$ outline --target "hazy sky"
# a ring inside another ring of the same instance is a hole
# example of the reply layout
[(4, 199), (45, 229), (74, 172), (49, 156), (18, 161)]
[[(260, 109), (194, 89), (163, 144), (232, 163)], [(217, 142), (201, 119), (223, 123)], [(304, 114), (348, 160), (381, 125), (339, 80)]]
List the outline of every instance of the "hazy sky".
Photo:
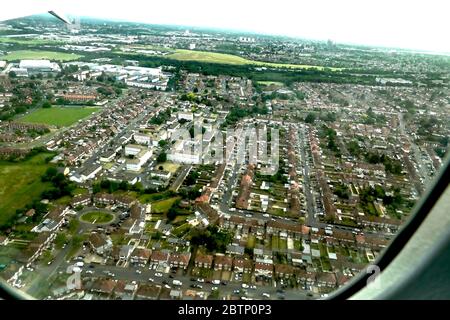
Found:
[[(9, 4), (7, 10), (28, 8), (38, 5), (40, 10), (59, 8), (69, 14), (161, 24), (172, 24), (245, 30), (273, 34), (282, 34), (304, 38), (324, 40), (330, 39), (340, 42), (399, 47), (437, 51), (450, 52), (450, 0), (444, 0), (317, 0), (219, 0), (149, 0), (102, 1), (94, 0), (70, 0), (58, 1), (56, 5), (49, 1), (14, 0)], [(23, 1), (31, 3), (27, 6), (19, 4)], [(48, 3), (49, 8), (45, 7), (44, 3)]]

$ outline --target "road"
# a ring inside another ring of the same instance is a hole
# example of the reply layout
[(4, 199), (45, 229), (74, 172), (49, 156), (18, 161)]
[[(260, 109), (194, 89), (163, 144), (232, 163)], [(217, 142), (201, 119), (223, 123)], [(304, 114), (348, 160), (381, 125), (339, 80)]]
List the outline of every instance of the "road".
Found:
[(62, 266), (66, 264), (65, 258), (71, 247), (69, 244), (64, 249), (60, 250), (50, 265), (38, 266), (34, 272), (37, 276), (31, 283), (26, 291), (26, 292), (32, 296), (37, 296), (38, 292), (42, 289), (42, 286), (46, 284), (51, 284), (47, 281), (52, 278), (60, 268)]
[(315, 203), (313, 195), (311, 191), (310, 171), (308, 158), (307, 156), (305, 142), (305, 129), (303, 126), (299, 131), (300, 151), (301, 159), (301, 163), (304, 169), (303, 181), (304, 183), (304, 192), (306, 197), (307, 207), (307, 214), (306, 225), (313, 226), (316, 222), (316, 218)]
[(179, 173), (175, 180), (172, 184), (170, 188), (170, 190), (172, 190), (176, 192), (182, 184), (185, 179), (191, 170), (192, 169), (192, 165), (183, 165), (181, 168)]
[(404, 118), (402, 113), (398, 113), (399, 123), (399, 127), (402, 135), (403, 135), (407, 138), (414, 156), (416, 165), (417, 165), (416, 170), (418, 174), (424, 181), (419, 185), (421, 187), (416, 186), (416, 191), (421, 194), (424, 185), (428, 184), (429, 180), (430, 180), (429, 173), (423, 160), (418, 147), (410, 137), (410, 136), (406, 131), (405, 125)]

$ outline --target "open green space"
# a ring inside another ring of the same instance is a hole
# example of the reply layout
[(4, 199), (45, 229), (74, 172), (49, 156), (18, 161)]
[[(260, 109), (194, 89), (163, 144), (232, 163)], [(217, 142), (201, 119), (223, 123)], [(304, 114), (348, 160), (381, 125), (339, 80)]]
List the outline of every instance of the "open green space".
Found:
[(92, 212), (88, 212), (82, 215), (80, 218), (81, 221), (90, 223), (95, 224), (107, 223), (113, 221), (114, 219), (114, 215), (110, 213), (102, 211), (94, 211)]
[(23, 208), (27, 204), (39, 198), (42, 192), (50, 186), (50, 183), (43, 183), (40, 178), (50, 166), (44, 160), (53, 154), (49, 153), (41, 153), (25, 161), (15, 162), (0, 161), (0, 226), (8, 222), (14, 215), (17, 209)]
[(258, 84), (268, 86), (274, 85), (277, 86), (281, 86), (285, 85), (281, 82), (273, 81), (257, 81)]
[(279, 241), (279, 237), (277, 236), (272, 236), (272, 250), (278, 250)]
[(37, 59), (43, 59), (61, 61), (66, 61), (77, 60), (83, 56), (76, 54), (72, 53), (56, 52), (52, 51), (30, 50), (19, 50), (17, 51), (13, 51), (5, 55), (0, 56), (0, 60), (12, 61), (30, 59), (32, 60)]
[(20, 44), (27, 45), (37, 45), (52, 44), (56, 44), (61, 43), (58, 41), (46, 39), (24, 38), (26, 37), (0, 37), (0, 43)]
[(286, 250), (287, 248), (287, 240), (285, 239), (279, 239), (279, 249), (282, 250)]
[(169, 210), (175, 202), (179, 199), (181, 199), (178, 197), (175, 197), (171, 198), (159, 201), (152, 203), (152, 213), (165, 213), (169, 211)]
[[(195, 51), (178, 49), (173, 53), (168, 55), (165, 57), (169, 58), (182, 61), (195, 61), (209, 63), (231, 64), (238, 65), (252, 65), (264, 67), (284, 68), (301, 69), (313, 69), (322, 70), (326, 68), (322, 66), (291, 64), (274, 63), (251, 60), (236, 55), (202, 51)], [(339, 68), (328, 68), (335, 71), (342, 70)]]
[(169, 171), (167, 172), (175, 173), (178, 169), (180, 166), (180, 165), (175, 163), (169, 162), (164, 162), (164, 163), (157, 165), (159, 166), (157, 167), (162, 166), (164, 171)]
[(149, 203), (157, 201), (166, 199), (171, 197), (174, 195), (169, 191), (163, 191), (163, 192), (148, 194), (144, 194), (138, 197), (138, 200), (142, 203)]
[(99, 110), (99, 108), (91, 107), (53, 107), (46, 109), (39, 109), (22, 117), (17, 120), (21, 122), (45, 124), (56, 126), (69, 126), (78, 121), (86, 117)]
[(247, 242), (247, 243), (246, 247), (250, 249), (253, 249), (255, 247), (256, 237), (253, 235), (249, 235)]
[(191, 225), (187, 223), (185, 223), (174, 229), (172, 233), (176, 236), (178, 237), (182, 237), (183, 236), (191, 229)]

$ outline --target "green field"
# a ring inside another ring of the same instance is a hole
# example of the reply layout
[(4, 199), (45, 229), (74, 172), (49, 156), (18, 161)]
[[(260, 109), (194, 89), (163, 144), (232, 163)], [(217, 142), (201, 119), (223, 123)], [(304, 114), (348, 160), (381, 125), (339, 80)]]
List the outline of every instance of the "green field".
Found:
[(158, 167), (161, 166), (163, 167), (163, 170), (173, 173), (175, 173), (178, 169), (180, 166), (180, 165), (175, 163), (169, 162), (164, 162), (166, 163), (159, 164)]
[(80, 218), (81, 221), (90, 223), (95, 224), (100, 224), (112, 222), (114, 219), (114, 215), (110, 213), (101, 211), (95, 211), (93, 212), (88, 212), (82, 215)]
[(277, 86), (281, 86), (285, 85), (281, 82), (271, 81), (257, 81), (258, 84), (268, 86), (274, 85)]
[(20, 37), (0, 37), (0, 43), (22, 44), (25, 45), (40, 45), (51, 44), (55, 45), (61, 43), (60, 41), (41, 39), (36, 39)]
[(152, 213), (166, 213), (179, 198), (180, 197), (175, 197), (152, 203)]
[[(235, 55), (212, 52), (200, 51), (196, 51), (177, 49), (175, 53), (170, 54), (165, 57), (177, 60), (184, 61), (195, 61), (209, 63), (231, 64), (238, 65), (250, 65), (280, 68), (305, 69), (309, 69), (314, 68), (320, 70), (326, 69), (322, 66), (305, 65), (291, 64), (286, 64), (266, 62), (251, 60), (240, 57)], [(342, 69), (340, 68), (328, 68), (335, 71)]]
[(40, 197), (40, 195), (46, 188), (50, 186), (50, 183), (43, 183), (40, 178), (45, 172), (49, 166), (44, 159), (51, 155), (50, 153), (41, 153), (28, 160), (21, 162), (12, 162), (0, 161), (0, 226), (7, 222), (14, 216), (16, 210), (22, 208), (27, 204)]
[(54, 107), (46, 109), (38, 109), (35, 111), (18, 119), (18, 121), (23, 122), (44, 124), (56, 126), (69, 126), (81, 119), (86, 117), (99, 110), (99, 108), (91, 107)]
[(51, 51), (29, 50), (19, 50), (17, 51), (13, 51), (3, 56), (0, 56), (0, 60), (4, 60), (11, 61), (27, 59), (44, 59), (62, 61), (66, 61), (77, 60), (83, 56), (72, 53), (55, 52)]

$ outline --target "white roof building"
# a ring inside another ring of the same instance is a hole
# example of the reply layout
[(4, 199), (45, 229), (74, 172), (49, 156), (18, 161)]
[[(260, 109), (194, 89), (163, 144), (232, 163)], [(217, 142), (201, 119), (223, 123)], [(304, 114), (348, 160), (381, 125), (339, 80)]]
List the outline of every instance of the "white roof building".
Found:
[(61, 70), (58, 64), (54, 63), (49, 60), (21, 60), (19, 64), (19, 68), (22, 69), (27, 69), (29, 73), (30, 72), (60, 72)]

